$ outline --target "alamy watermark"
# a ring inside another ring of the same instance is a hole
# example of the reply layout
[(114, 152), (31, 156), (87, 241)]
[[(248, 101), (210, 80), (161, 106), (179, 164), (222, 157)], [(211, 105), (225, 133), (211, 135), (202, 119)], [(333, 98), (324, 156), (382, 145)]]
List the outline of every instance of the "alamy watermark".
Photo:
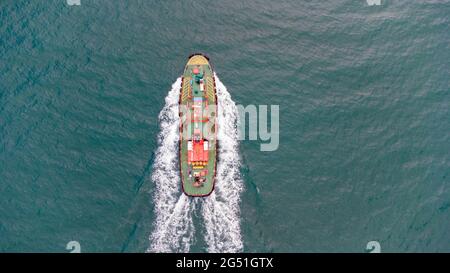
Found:
[[(279, 145), (279, 105), (270, 105), (270, 120), (269, 118), (268, 105), (258, 105), (260, 106), (250, 105), (246, 106), (238, 105), (239, 119), (238, 131), (239, 133), (239, 140), (246, 140), (248, 136), (248, 140), (258, 140), (258, 135), (260, 141), (265, 142), (260, 145), (260, 151), (274, 151), (278, 149)], [(248, 118), (248, 127), (247, 124), (247, 116)], [(248, 129), (248, 135), (247, 133), (247, 127)], [(270, 125), (270, 130), (268, 129)]]
[(381, 5), (381, 0), (366, 0), (368, 5), (370, 6), (379, 5), (377, 6)]
[(81, 4), (81, 0), (66, 0), (68, 5), (72, 6), (76, 5), (74, 6), (80, 6)]
[(368, 242), (366, 246), (366, 250), (370, 252), (368, 253), (381, 253), (381, 244), (377, 241), (371, 241), (369, 242)]
[(66, 246), (66, 250), (69, 250), (71, 254), (72, 253), (81, 253), (81, 246), (79, 242), (77, 241), (71, 241), (69, 242), (68, 242)]
[[(247, 106), (237, 105), (239, 116), (239, 122), (235, 125), (236, 128), (223, 128), (229, 133), (233, 132), (237, 129), (237, 136), (238, 140), (242, 140), (261, 141), (260, 150), (265, 152), (276, 151), (279, 146), (279, 131), (280, 133), (279, 118), (280, 112), (279, 105), (258, 105), (249, 105)], [(206, 107), (202, 106), (202, 102), (199, 101), (198, 104), (188, 105), (180, 105), (180, 119), (183, 139), (190, 139), (201, 138), (209, 141), (217, 139), (220, 145), (221, 136), (218, 132), (218, 127), (225, 126), (230, 126), (225, 124), (220, 124), (217, 120), (217, 109), (216, 105), (209, 105)]]

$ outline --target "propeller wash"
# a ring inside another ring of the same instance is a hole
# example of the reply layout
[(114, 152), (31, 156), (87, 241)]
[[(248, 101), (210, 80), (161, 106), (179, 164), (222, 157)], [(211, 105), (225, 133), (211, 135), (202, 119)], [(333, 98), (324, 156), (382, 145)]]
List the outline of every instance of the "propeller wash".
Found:
[(201, 224), (204, 229), (204, 238), (207, 252), (242, 252), (243, 246), (240, 225), (240, 195), (243, 189), (243, 183), (240, 172), (241, 161), (240, 163), (237, 124), (239, 120), (238, 110), (229, 93), (218, 77), (214, 74), (217, 96), (217, 138), (219, 142), (217, 153), (217, 161), (214, 190), (208, 196), (199, 198), (190, 197), (183, 193), (182, 182), (180, 178), (179, 146), (180, 134), (179, 101), (182, 81), (181, 77), (174, 83), (165, 100), (165, 105), (159, 115), (160, 129), (158, 142), (159, 146), (156, 152), (151, 180), (155, 183), (154, 199), (155, 215), (154, 229), (150, 237), (150, 245), (146, 252), (188, 252), (195, 239), (195, 229), (193, 218), (199, 212), (202, 219)]

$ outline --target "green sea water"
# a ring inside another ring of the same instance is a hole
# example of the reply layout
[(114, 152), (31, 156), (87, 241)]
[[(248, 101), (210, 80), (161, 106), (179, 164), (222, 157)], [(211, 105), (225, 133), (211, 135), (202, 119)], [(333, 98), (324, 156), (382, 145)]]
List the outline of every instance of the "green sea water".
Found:
[[(0, 5), (0, 252), (65, 252), (68, 241), (79, 241), (82, 252), (145, 252), (155, 223), (155, 185), (151, 180), (160, 129), (158, 117), (171, 86), (181, 74), (188, 55), (194, 52), (208, 53), (218, 76), (237, 105), (280, 105), (280, 146), (275, 152), (260, 152), (261, 141), (241, 141), (239, 151), (242, 163), (240, 171), (244, 189), (240, 195), (240, 224), (244, 252), (365, 252), (368, 241), (378, 241), (383, 252), (450, 252), (450, 0), (431, 1), (382, 0), (380, 6), (369, 6), (365, 0), (309, 1), (284, 0), (230, 1), (133, 1), (81, 0), (81, 6), (69, 6), (65, 0), (1, 0)], [(198, 227), (190, 251), (207, 252), (207, 241)], [(195, 226), (202, 227), (202, 218), (195, 213)]]

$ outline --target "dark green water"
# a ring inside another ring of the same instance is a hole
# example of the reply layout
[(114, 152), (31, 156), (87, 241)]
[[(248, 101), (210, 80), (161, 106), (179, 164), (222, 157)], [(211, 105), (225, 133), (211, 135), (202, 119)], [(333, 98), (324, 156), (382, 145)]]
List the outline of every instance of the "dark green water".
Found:
[[(365, 0), (317, 1), (221, 1), (213, 4), (206, 1), (127, 1), (81, 0), (81, 6), (68, 6), (65, 0), (26, 1), (22, 0), (2, 0), (0, 7), (0, 252), (66, 252), (66, 243), (79, 240), (83, 252), (143, 252), (148, 248), (154, 220), (153, 199), (154, 185), (150, 179), (159, 130), (158, 117), (168, 91), (179, 76), (189, 54), (198, 51), (208, 53), (220, 78), (238, 105), (280, 105), (280, 146), (276, 152), (260, 152), (260, 141), (242, 141), (240, 151), (243, 161), (242, 173), (245, 189), (241, 196), (241, 219), (242, 239), (245, 252), (364, 252), (368, 241), (379, 240), (383, 252), (450, 252), (450, 1), (416, 1), (386, 0), (379, 6), (368, 6)], [(192, 251), (205, 251), (205, 243), (199, 228)]]

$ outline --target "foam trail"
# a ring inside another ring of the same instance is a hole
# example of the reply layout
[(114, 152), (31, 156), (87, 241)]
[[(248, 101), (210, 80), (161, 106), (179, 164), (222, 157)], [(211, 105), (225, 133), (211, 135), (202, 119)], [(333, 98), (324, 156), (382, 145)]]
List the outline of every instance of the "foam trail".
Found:
[(194, 235), (194, 227), (192, 218), (195, 207), (193, 200), (181, 193), (178, 154), (179, 128), (178, 101), (180, 92), (181, 78), (178, 78), (172, 87), (165, 100), (165, 105), (159, 115), (160, 126), (159, 141), (158, 139), (159, 146), (156, 153), (152, 176), (152, 180), (155, 184), (154, 202), (155, 206), (155, 214), (156, 220), (154, 226), (154, 230), (150, 237), (151, 242), (147, 252), (188, 252), (192, 243)]
[(218, 100), (218, 130), (219, 148), (215, 190), (211, 195), (202, 202), (202, 214), (206, 231), (205, 238), (208, 252), (240, 252), (243, 248), (240, 226), (240, 194), (243, 189), (243, 182), (240, 173), (240, 162), (238, 142), (238, 129), (237, 124), (239, 120), (238, 110), (229, 93), (226, 88), (215, 74), (216, 87)]
[(153, 232), (150, 237), (151, 242), (147, 252), (189, 252), (194, 239), (194, 226), (192, 218), (196, 208), (196, 204), (200, 202), (203, 221), (206, 232), (204, 236), (208, 252), (240, 252), (243, 248), (240, 227), (240, 213), (239, 208), (240, 194), (243, 189), (243, 184), (240, 174), (240, 160), (238, 150), (238, 133), (237, 129), (238, 115), (238, 110), (226, 88), (220, 81), (215, 75), (218, 101), (218, 128), (219, 150), (216, 178), (215, 191), (208, 197), (201, 199), (187, 197), (182, 193), (179, 172), (178, 150), (179, 130), (178, 102), (181, 82), (181, 78), (177, 79), (166, 98), (166, 103), (159, 116), (161, 130), (159, 136), (159, 147), (157, 151), (153, 168), (152, 179), (156, 187), (154, 198), (156, 219)]

